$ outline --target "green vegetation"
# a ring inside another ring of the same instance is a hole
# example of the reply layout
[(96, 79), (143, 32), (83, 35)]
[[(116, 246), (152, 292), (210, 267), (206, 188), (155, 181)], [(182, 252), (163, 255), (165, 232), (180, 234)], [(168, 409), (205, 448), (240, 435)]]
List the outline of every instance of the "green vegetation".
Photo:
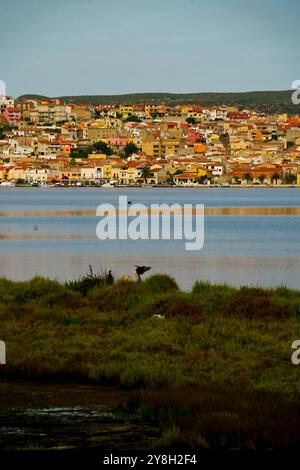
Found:
[(149, 179), (151, 175), (150, 168), (148, 165), (146, 165), (142, 168), (141, 172), (141, 176), (144, 180), (145, 183), (147, 183), (148, 177)]
[(88, 147), (85, 149), (80, 149), (73, 151), (70, 152), (70, 160), (78, 158), (87, 158), (90, 153), (92, 153), (93, 149), (92, 147)]
[(106, 155), (111, 155), (113, 154), (113, 150), (108, 146), (106, 142), (100, 140), (100, 141), (93, 144), (93, 149), (100, 153), (102, 153)]
[(245, 173), (243, 177), (243, 179), (247, 181), (247, 183), (251, 183), (253, 180), (253, 179), (250, 173)]
[(5, 125), (1, 127), (0, 128), (0, 140), (5, 139), (6, 137), (6, 132), (9, 132), (13, 127), (14, 126)]
[(289, 174), (285, 176), (283, 180), (285, 182), (283, 183), (290, 184), (295, 184), (297, 180), (297, 176), (293, 174)]
[(128, 116), (125, 120), (124, 118), (124, 122), (142, 122), (142, 121), (139, 117), (135, 115), (130, 115), (132, 116)]
[(130, 142), (126, 144), (124, 148), (124, 154), (126, 158), (127, 158), (133, 154), (134, 153), (138, 153), (138, 147), (133, 143)]
[(26, 282), (15, 282), (0, 278), (0, 314), (1, 338), (7, 344), (7, 365), (2, 372), (7, 378), (59, 382), (88, 382), (105, 385), (112, 384), (135, 389), (134, 396), (120, 412), (141, 418), (157, 425), (160, 431), (158, 446), (187, 445), (206, 448), (277, 448), (299, 444), (300, 424), (297, 418), (299, 407), (300, 371), (291, 361), (291, 343), (300, 337), (300, 292), (282, 287), (275, 289), (263, 289), (255, 287), (235, 287), (197, 282), (189, 293), (180, 291), (175, 281), (166, 275), (155, 275), (142, 282), (120, 280), (110, 285), (106, 272), (95, 275), (92, 271), (81, 279), (65, 284), (38, 277)]
[(193, 117), (188, 117), (186, 120), (186, 122), (191, 125), (197, 124), (196, 123), (196, 119)]

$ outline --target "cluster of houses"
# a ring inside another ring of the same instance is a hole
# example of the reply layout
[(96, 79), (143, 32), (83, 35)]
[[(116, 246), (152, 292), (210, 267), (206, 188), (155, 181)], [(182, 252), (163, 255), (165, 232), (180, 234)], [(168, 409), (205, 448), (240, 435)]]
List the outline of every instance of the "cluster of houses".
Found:
[(201, 106), (192, 104), (172, 106), (151, 103), (127, 104), (109, 104), (85, 105), (73, 103), (62, 103), (57, 99), (15, 99), (7, 96), (0, 96), (0, 184), (59, 185), (170, 185), (186, 186), (230, 184), (249, 185), (255, 184), (280, 185), (285, 184), (292, 185), (300, 183), (300, 117), (284, 114), (268, 115), (257, 110), (239, 109), (235, 106)]

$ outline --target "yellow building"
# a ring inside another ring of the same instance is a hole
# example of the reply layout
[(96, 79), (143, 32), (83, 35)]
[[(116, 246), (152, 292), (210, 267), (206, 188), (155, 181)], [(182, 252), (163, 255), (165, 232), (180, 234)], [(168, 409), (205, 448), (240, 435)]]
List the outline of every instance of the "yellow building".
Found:
[(8, 180), (16, 181), (20, 179), (24, 180), (25, 178), (25, 172), (23, 168), (21, 167), (14, 167), (9, 170), (7, 177)]
[(142, 142), (142, 153), (150, 157), (155, 158), (160, 158), (161, 156), (161, 144), (159, 140), (154, 140), (150, 141)]
[(165, 139), (163, 140), (154, 140), (142, 142), (142, 152), (146, 155), (153, 158), (160, 158), (166, 156), (174, 156), (177, 152), (181, 143), (177, 140), (170, 139), (170, 140)]
[(123, 104), (119, 106), (119, 113), (122, 114), (122, 117), (125, 118), (125, 119), (133, 114), (133, 106), (131, 105)]
[(102, 153), (92, 153), (94, 154), (89, 154), (88, 157), (89, 159), (94, 160), (100, 159), (101, 160), (106, 160), (107, 156), (106, 154)]
[(105, 161), (103, 167), (103, 177), (106, 179), (112, 179), (112, 163), (109, 161)]

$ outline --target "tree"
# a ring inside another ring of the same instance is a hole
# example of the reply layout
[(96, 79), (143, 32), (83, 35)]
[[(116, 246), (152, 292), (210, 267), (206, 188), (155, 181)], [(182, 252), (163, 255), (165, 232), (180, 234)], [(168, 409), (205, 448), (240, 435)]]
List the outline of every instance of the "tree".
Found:
[(134, 115), (130, 115), (132, 116), (129, 116), (123, 121), (128, 122), (141, 122), (141, 120), (138, 116)]
[(70, 160), (74, 160), (74, 159), (79, 157), (79, 152), (75, 151), (77, 152), (71, 151), (69, 155)]
[(188, 117), (186, 120), (187, 123), (192, 125), (196, 124), (196, 121), (194, 117)]
[(72, 150), (69, 155), (70, 159), (83, 158), (87, 158), (89, 154), (90, 153), (91, 153), (93, 149), (89, 147), (85, 148), (87, 149)]
[(253, 179), (250, 173), (248, 172), (249, 173), (245, 173), (243, 177), (243, 179), (247, 181), (247, 183), (253, 182), (252, 181)]
[(199, 184), (205, 184), (207, 181), (208, 180), (207, 175), (201, 175), (201, 176), (195, 179), (194, 182), (195, 182)]
[(141, 173), (141, 177), (144, 179), (145, 183), (147, 183), (147, 179), (151, 176), (151, 173), (148, 165), (145, 165), (142, 169)]
[(264, 175), (260, 175), (258, 179), (259, 179), (260, 183), (263, 184), (266, 178), (266, 176)]
[(6, 125), (2, 127), (0, 127), (0, 140), (4, 139), (6, 136), (5, 132), (10, 130), (10, 127)]
[(275, 181), (277, 185), (277, 182), (281, 177), (279, 173), (274, 173), (272, 176), (271, 180), (274, 182)]
[(296, 179), (296, 175), (290, 174), (289, 174), (284, 177), (284, 182), (287, 184), (292, 184), (296, 183), (297, 177)]
[(106, 155), (111, 155), (113, 154), (113, 150), (106, 144), (106, 142), (100, 140), (100, 141), (93, 144), (93, 149), (97, 151), (98, 152), (102, 153)]
[(124, 148), (124, 153), (126, 158), (127, 158), (134, 153), (137, 153), (138, 151), (138, 147), (133, 143), (127, 143), (125, 147)]

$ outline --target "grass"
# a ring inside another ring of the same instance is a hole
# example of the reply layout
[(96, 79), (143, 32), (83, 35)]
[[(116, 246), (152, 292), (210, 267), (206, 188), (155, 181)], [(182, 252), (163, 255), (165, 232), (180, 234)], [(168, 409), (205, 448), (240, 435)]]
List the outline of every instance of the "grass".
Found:
[(16, 282), (0, 278), (0, 318), (1, 338), (7, 345), (7, 366), (1, 372), (6, 378), (58, 382), (90, 382), (100, 384), (114, 384), (128, 388), (138, 389), (134, 402), (123, 412), (133, 413), (158, 423), (160, 430), (159, 447), (184, 444), (201, 448), (263, 448), (268, 447), (275, 448), (298, 444), (299, 426), (295, 418), (300, 404), (298, 397), (300, 389), (299, 369), (291, 363), (291, 343), (300, 337), (300, 292), (282, 287), (275, 289), (264, 289), (253, 287), (236, 287), (197, 282), (191, 292), (180, 291), (175, 281), (166, 275), (155, 275), (142, 282), (118, 281), (111, 285), (106, 282), (108, 274), (90, 274), (77, 281), (65, 284), (38, 277), (26, 282)]

